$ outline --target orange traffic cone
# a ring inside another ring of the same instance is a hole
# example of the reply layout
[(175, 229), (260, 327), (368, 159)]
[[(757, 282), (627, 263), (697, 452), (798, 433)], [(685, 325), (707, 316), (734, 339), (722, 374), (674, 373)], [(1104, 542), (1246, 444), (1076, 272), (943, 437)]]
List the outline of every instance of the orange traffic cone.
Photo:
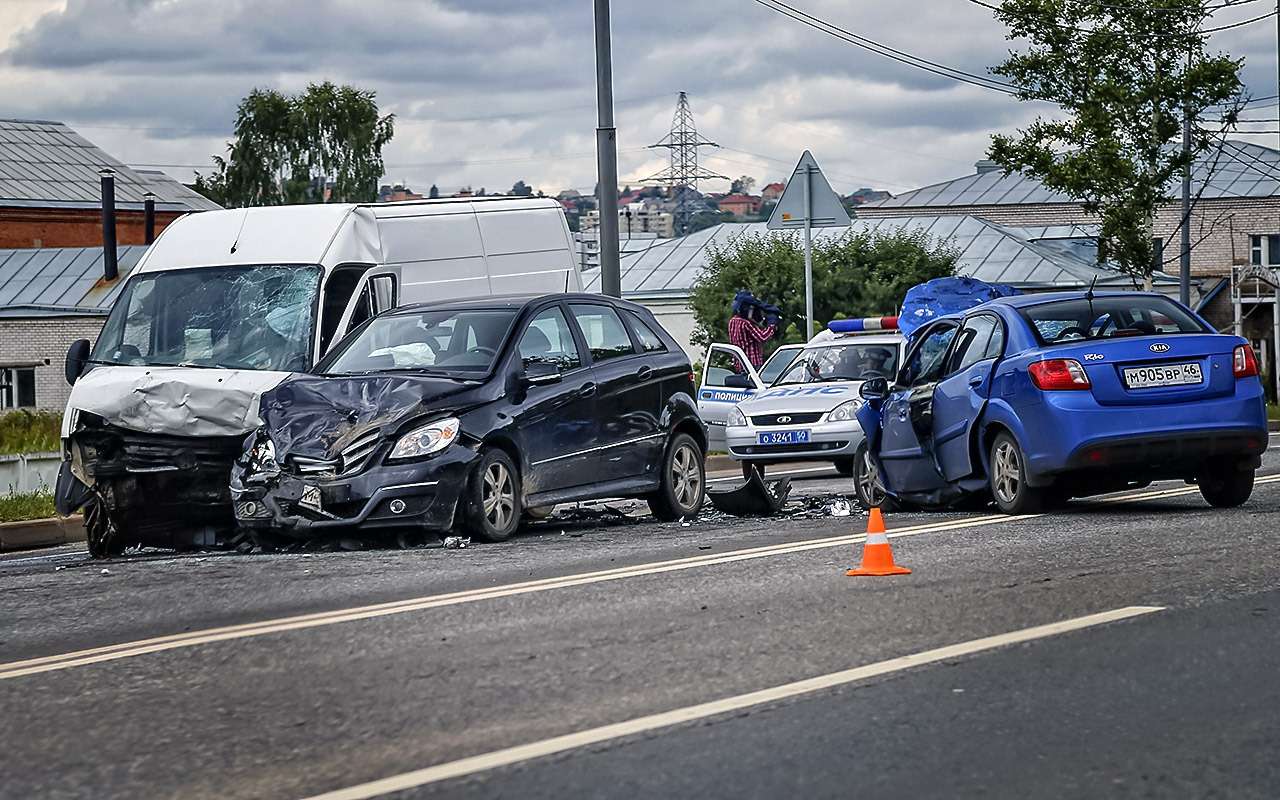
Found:
[(879, 506), (871, 509), (867, 527), (867, 535), (864, 545), (861, 565), (846, 572), (846, 576), (881, 576), (910, 574), (910, 569), (895, 564), (890, 544), (886, 536), (883, 518)]

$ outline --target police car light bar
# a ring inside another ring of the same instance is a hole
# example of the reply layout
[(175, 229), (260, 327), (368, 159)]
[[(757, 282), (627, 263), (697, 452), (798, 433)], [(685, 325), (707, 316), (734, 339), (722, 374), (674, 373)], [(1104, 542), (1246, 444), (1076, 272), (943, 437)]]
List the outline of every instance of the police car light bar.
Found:
[(898, 329), (898, 317), (893, 315), (887, 317), (835, 320), (829, 323), (828, 329), (835, 333), (851, 333)]

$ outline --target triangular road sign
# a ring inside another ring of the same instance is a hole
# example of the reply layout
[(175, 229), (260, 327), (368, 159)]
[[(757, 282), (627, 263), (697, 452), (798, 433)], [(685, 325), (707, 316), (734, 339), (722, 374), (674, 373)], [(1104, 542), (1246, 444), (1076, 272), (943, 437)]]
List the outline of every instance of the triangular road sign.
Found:
[(809, 187), (809, 227), (848, 227), (851, 223), (850, 216), (822, 173), (811, 153), (806, 150), (801, 157), (767, 224), (768, 230), (805, 228), (805, 203), (806, 181)]

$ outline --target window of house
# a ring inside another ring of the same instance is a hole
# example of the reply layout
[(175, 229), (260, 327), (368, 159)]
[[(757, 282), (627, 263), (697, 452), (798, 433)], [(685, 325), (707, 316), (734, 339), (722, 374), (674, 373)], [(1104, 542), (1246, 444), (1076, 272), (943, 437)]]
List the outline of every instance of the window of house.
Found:
[(1250, 264), (1255, 265), (1280, 266), (1280, 234), (1272, 234), (1268, 235), (1250, 235)]
[(2, 367), (0, 371), (0, 409), (30, 408), (36, 406), (35, 389), (35, 367)]

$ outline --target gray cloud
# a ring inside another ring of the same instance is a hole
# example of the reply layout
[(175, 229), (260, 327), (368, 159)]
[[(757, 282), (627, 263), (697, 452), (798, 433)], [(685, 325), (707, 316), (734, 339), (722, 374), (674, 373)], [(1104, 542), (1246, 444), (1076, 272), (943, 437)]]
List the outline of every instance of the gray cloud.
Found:
[[(376, 90), (382, 107), (399, 115), (397, 136), (386, 152), (389, 178), (450, 188), (465, 184), (503, 190), (519, 177), (549, 191), (568, 186), (589, 189), (594, 182), (594, 60), (590, 3), (542, 0), (70, 0), (13, 35), (0, 53), (0, 115), (63, 119), (130, 163), (206, 164), (230, 134), (237, 101), (256, 85), (295, 90), (325, 78)], [(868, 184), (901, 189), (955, 176), (982, 155), (991, 132), (1017, 127), (1045, 109), (1020, 105), (1001, 94), (947, 80), (868, 53), (744, 0), (613, 0), (614, 61), (621, 175), (633, 179), (662, 166), (663, 152), (643, 149), (667, 131), (677, 90), (689, 91), (701, 129), (727, 149), (704, 154), (710, 167), (726, 174), (781, 178), (804, 147), (812, 147), (839, 188)], [(957, 0), (907, 0), (854, 4), (839, 0), (792, 0), (797, 7), (879, 41), (980, 75), (1008, 49), (1002, 29), (984, 8)], [(1215, 44), (1247, 59), (1246, 79), (1258, 96), (1274, 94), (1274, 25), (1259, 24), (1215, 36)], [(175, 166), (168, 171), (186, 180), (192, 171)], [(1221, 22), (1252, 16), (1241, 8)]]

